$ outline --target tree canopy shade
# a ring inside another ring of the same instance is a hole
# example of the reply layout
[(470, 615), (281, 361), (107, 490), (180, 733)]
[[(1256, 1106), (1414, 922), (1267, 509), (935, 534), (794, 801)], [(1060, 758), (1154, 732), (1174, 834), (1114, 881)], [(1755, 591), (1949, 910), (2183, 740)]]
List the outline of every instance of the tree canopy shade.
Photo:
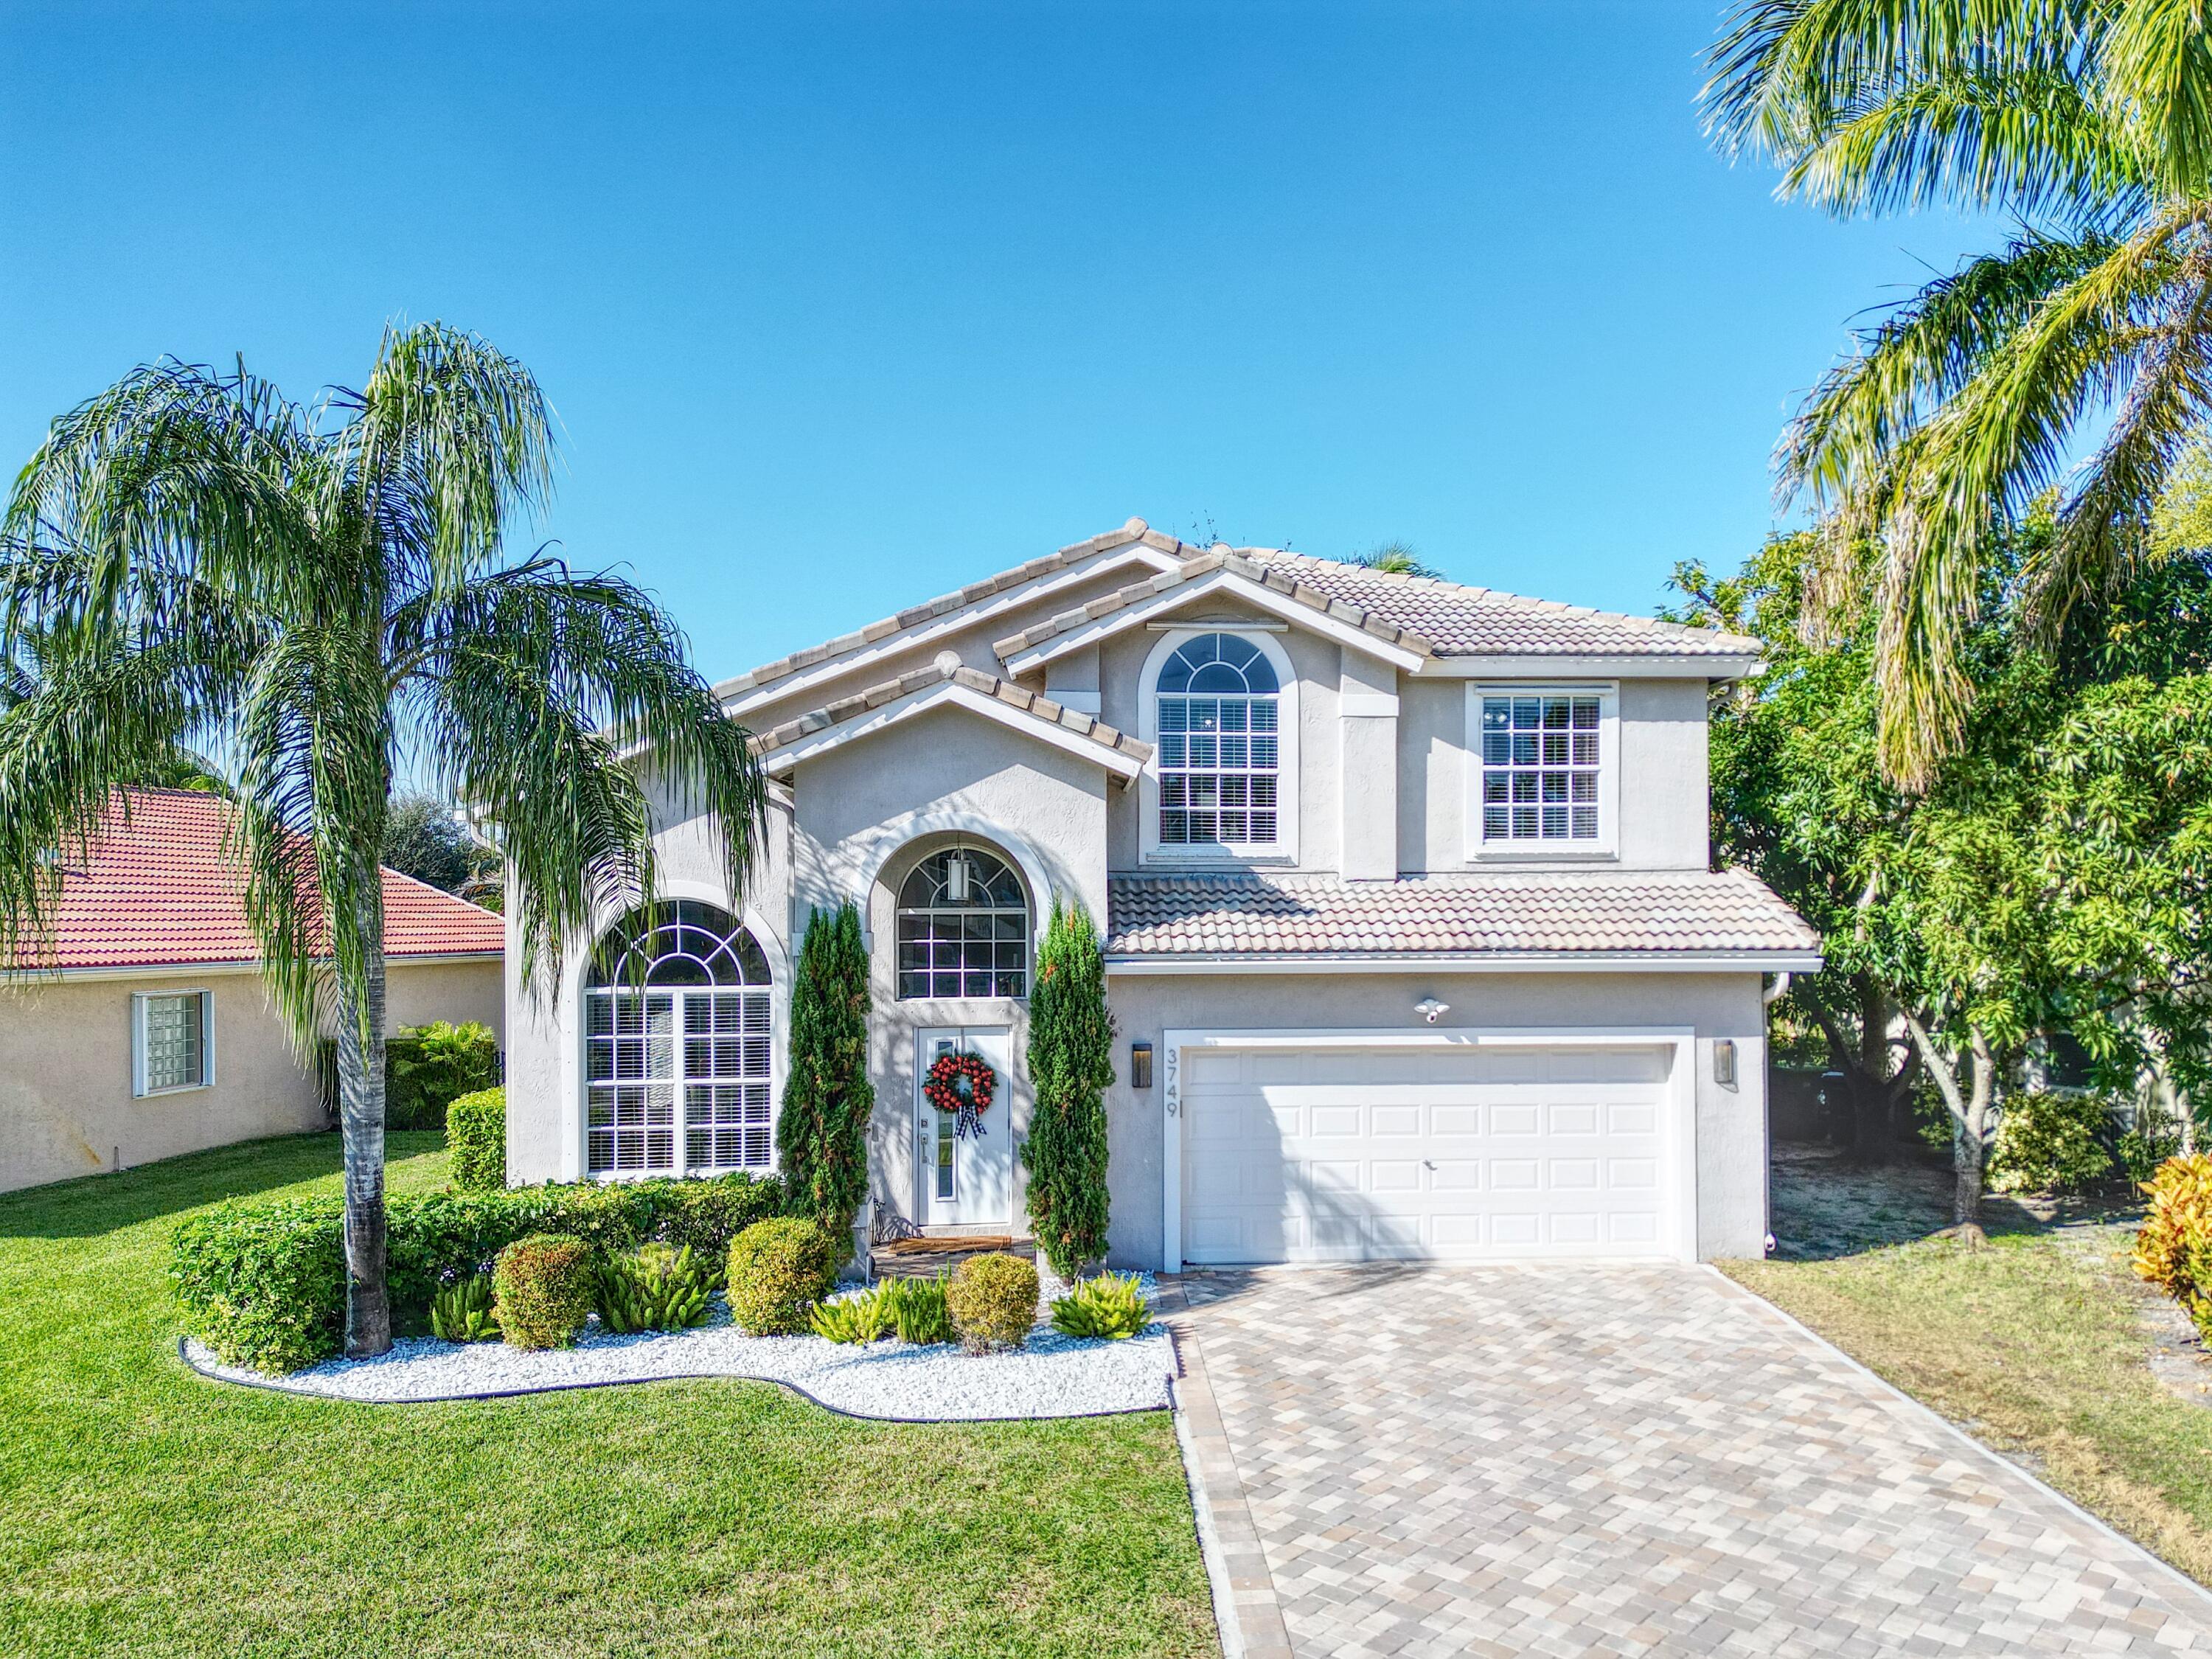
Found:
[(273, 1003), (303, 1048), (326, 1018), (337, 1031), (347, 1198), (348, 1352), (380, 1352), (391, 1340), (384, 1285), (382, 848), (398, 760), (408, 750), (438, 790), (479, 807), (519, 878), (518, 932), (528, 973), (551, 971), (567, 939), (655, 885), (647, 775), (669, 799), (714, 823), (733, 889), (745, 879), (764, 810), (764, 784), (744, 731), (725, 717), (667, 615), (627, 582), (504, 551), (508, 529), (544, 506), (553, 467), (550, 410), (529, 371), (478, 337), (434, 323), (386, 331), (367, 382), (302, 407), (258, 377), (167, 361), (139, 369), (58, 420), (18, 479), (0, 530), (0, 659), (38, 640), (42, 680), (0, 716), (0, 961), (42, 931), (58, 876), (54, 852), (79, 845), (150, 754), (181, 748), (217, 757), (239, 805), (232, 844)]
[(1806, 400), (1778, 452), (1783, 493), (1811, 498), (1833, 532), (1820, 539), (1808, 598), (1815, 606), (1869, 587), (1881, 596), (1875, 651), (1881, 762), (1889, 777), (1919, 788), (1963, 741), (1976, 685), (1965, 653), (2008, 523), (2053, 492), (2052, 532), (2002, 595), (2045, 640), (2075, 605), (2112, 590), (2159, 543), (2147, 530), (2163, 489), (2212, 414), (2212, 10), (2169, 0), (1747, 0), (1713, 50), (1705, 104), (1709, 128), (1725, 151), (1769, 155), (1784, 168), (1780, 193), (1845, 215), (1942, 204), (2014, 215), (2022, 228), (2006, 246), (1930, 283), (1869, 330)]
[[(1802, 624), (1804, 536), (1771, 544), (1738, 577), (1716, 582), (1693, 566), (1676, 576), (1695, 601), (1681, 619), (1725, 623), (1769, 641), (1769, 671), (1723, 700), (1712, 723), (1713, 836), (1720, 857), (1753, 869), (1822, 932), (1824, 970), (1792, 984), (1791, 1002), (1817, 1023), (1852, 1087), (1862, 1151), (1879, 1150), (1917, 1073), (1932, 1079), (1953, 1119), (1959, 1222), (1973, 1223), (1993, 1115), (2010, 1063), (2038, 1034), (2063, 1030), (2081, 1037), (2114, 1074), (2131, 1079), (2147, 1064), (2197, 1085), (2206, 1078), (2205, 978), (2212, 960), (2212, 574), (2202, 556), (2178, 557), (2081, 610), (2057, 653), (2038, 648), (1995, 609), (1962, 640), (1961, 661), (1978, 694), (1959, 744), (1921, 792), (1908, 794), (1886, 781), (1878, 763), (1875, 621), (1864, 611), (1843, 632), (1808, 644)], [(2058, 526), (2040, 518), (2007, 535), (1983, 580), (1998, 589), (2042, 554)]]

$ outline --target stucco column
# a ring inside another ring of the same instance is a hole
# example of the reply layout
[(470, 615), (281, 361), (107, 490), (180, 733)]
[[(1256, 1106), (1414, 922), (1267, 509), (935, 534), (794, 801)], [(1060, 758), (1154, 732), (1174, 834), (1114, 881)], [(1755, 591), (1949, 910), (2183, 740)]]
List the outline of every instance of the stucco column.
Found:
[(1390, 880), (1397, 875), (1397, 765), (1398, 677), (1395, 666), (1349, 648), (1343, 651), (1339, 703), (1340, 754), (1340, 872), (1346, 880)]

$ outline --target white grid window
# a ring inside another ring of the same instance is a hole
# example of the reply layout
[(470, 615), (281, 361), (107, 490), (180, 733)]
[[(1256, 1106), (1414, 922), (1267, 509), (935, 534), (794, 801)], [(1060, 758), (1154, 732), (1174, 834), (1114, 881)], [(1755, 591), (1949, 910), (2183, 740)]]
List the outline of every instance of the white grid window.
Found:
[(1278, 718), (1279, 684), (1273, 667), (1260, 647), (1233, 635), (1212, 633), (1193, 639), (1176, 650), (1162, 668), (1157, 684), (1161, 846), (1272, 846), (1279, 838), (1279, 739)]
[(1481, 806), (1482, 835), (1485, 842), (1597, 842), (1600, 836), (1600, 781), (1601, 768), (1601, 697), (1595, 693), (1486, 694), (1481, 700), (1482, 788)]
[(640, 912), (611, 933), (596, 955), (586, 990), (586, 1169), (591, 1174), (679, 1173), (773, 1168), (772, 1019), (768, 964), (756, 941), (722, 911), (685, 901)]
[(137, 1091), (140, 1095), (204, 1087), (212, 1083), (208, 997), (205, 992), (191, 992), (143, 995), (134, 999), (137, 1017)]
[(901, 999), (1023, 997), (1026, 995), (1030, 912), (1019, 880), (1002, 860), (972, 848), (955, 848), (924, 859), (902, 885), (898, 912), (899, 993)]

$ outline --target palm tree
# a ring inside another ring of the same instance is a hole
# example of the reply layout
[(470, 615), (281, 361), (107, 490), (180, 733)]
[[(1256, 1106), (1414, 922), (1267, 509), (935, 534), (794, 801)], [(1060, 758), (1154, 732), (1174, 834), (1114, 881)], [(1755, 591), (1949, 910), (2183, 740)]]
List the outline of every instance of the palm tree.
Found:
[(2049, 637), (2079, 599), (2111, 589), (2152, 545), (2144, 531), (2164, 486), (2212, 414), (2212, 20), (2195, 0), (1748, 0), (1714, 49), (1705, 102), (1708, 127), (1725, 151), (1768, 155), (1784, 168), (1778, 192), (1845, 216), (1941, 204), (2014, 216), (2019, 228), (2006, 245), (1928, 284), (1870, 329), (1810, 394), (1782, 441), (1778, 468), (1783, 496), (1809, 499), (1830, 526), (1814, 595), (1837, 605), (1870, 588), (1876, 593), (1881, 756), (1894, 781), (1917, 788), (1959, 740), (1972, 691), (1960, 655), (2002, 524), (2039, 499), (2054, 501), (2058, 533), (2010, 596)]
[(300, 407), (262, 379), (169, 362), (140, 368), (60, 419), (19, 477), (0, 531), (0, 662), (35, 636), (41, 676), (0, 718), (0, 963), (39, 945), (52, 902), (56, 848), (83, 844), (147, 755), (188, 747), (219, 757), (237, 799), (232, 841), (271, 1000), (303, 1048), (329, 1020), (337, 1034), (344, 1166), (348, 1353), (374, 1355), (391, 1345), (385, 1281), (382, 890), (378, 864), (397, 769), (410, 753), (438, 788), (476, 805), (497, 831), (517, 882), (516, 923), (528, 971), (543, 975), (597, 912), (654, 890), (648, 787), (714, 819), (733, 884), (750, 866), (764, 808), (764, 786), (745, 731), (726, 719), (668, 617), (629, 583), (502, 551), (509, 525), (540, 508), (550, 489), (553, 448), (549, 407), (528, 371), (477, 337), (432, 323), (387, 332), (366, 385)]

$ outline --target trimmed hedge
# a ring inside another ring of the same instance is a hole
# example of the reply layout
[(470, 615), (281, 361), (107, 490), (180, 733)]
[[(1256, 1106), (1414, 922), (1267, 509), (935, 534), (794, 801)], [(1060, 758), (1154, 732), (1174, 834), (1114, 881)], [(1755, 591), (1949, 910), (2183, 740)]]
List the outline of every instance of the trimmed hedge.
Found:
[(449, 1176), (454, 1186), (464, 1190), (493, 1190), (506, 1187), (506, 1099), (503, 1087), (494, 1087), (460, 1096), (451, 1102), (446, 1110)]
[(580, 1238), (554, 1234), (535, 1233), (503, 1247), (494, 1265), (495, 1313), (507, 1345), (524, 1351), (571, 1347), (592, 1311), (595, 1291), (593, 1252)]
[[(732, 1175), (702, 1180), (565, 1184), (489, 1191), (451, 1191), (387, 1198), (387, 1272), (396, 1329), (426, 1332), (431, 1297), (448, 1277), (486, 1270), (504, 1246), (537, 1232), (578, 1238), (601, 1252), (629, 1249), (651, 1239), (694, 1246), (695, 1255), (717, 1260), (744, 1226), (781, 1212), (783, 1189), (776, 1179)], [(232, 1200), (186, 1217), (173, 1231), (170, 1276), (186, 1329), (228, 1362), (277, 1372), (299, 1369), (337, 1352), (343, 1326), (343, 1206), (337, 1196), (307, 1200)]]
[(838, 1261), (837, 1240), (813, 1220), (793, 1217), (764, 1220), (742, 1231), (730, 1246), (727, 1272), (727, 1301), (733, 1322), (748, 1335), (804, 1334), (809, 1328), (811, 1310), (834, 1286)]
[(945, 1304), (952, 1324), (970, 1354), (1023, 1347), (1037, 1318), (1040, 1276), (1032, 1262), (1008, 1253), (994, 1252), (965, 1257), (954, 1271), (946, 1287)]

